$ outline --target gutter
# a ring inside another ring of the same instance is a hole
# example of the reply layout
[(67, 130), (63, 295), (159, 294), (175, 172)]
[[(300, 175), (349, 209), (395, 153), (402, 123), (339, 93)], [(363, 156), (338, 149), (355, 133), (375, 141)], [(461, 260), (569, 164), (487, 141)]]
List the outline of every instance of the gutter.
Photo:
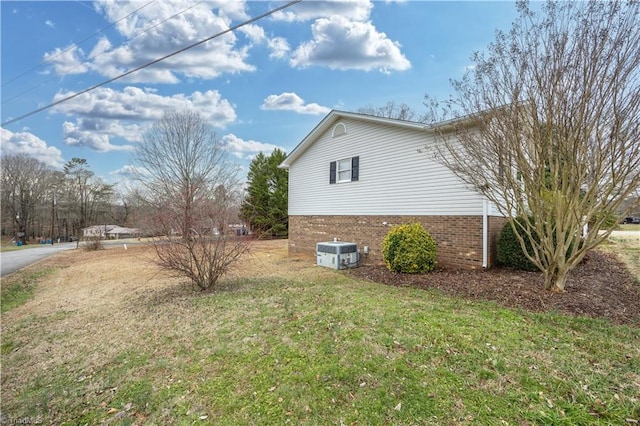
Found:
[(483, 246), (482, 251), (482, 268), (485, 269), (488, 267), (488, 218), (489, 204), (487, 198), (483, 196), (483, 204), (482, 227), (482, 242)]

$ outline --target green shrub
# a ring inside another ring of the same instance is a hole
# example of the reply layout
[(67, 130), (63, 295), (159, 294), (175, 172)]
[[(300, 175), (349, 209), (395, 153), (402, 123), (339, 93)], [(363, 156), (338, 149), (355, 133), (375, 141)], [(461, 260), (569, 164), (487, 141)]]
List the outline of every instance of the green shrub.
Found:
[[(497, 261), (501, 265), (518, 269), (530, 271), (537, 271), (538, 269), (525, 255), (519, 242), (511, 226), (511, 222), (507, 222), (502, 229), (497, 242)], [(525, 244), (527, 248), (527, 251), (532, 252), (533, 249), (529, 240), (525, 237)], [(522, 219), (520, 218), (510, 219), (515, 220), (522, 224)]]
[[(537, 271), (539, 270), (525, 255), (515, 234), (512, 229), (510, 221), (504, 225), (497, 242), (497, 262), (501, 265), (527, 271)], [(525, 236), (524, 241), (528, 252), (532, 253), (533, 249), (528, 237)], [(568, 259), (573, 249), (573, 243), (571, 243), (567, 250), (565, 259)], [(523, 224), (525, 220), (521, 217), (510, 219), (518, 221), (518, 223)], [(529, 217), (529, 221), (533, 224), (535, 219)], [(538, 242), (539, 240), (536, 234), (534, 237)], [(554, 242), (558, 242), (554, 234)]]
[(419, 223), (395, 226), (391, 229), (382, 242), (382, 251), (383, 259), (388, 269), (393, 272), (410, 273), (422, 273), (431, 271), (435, 268), (436, 260), (436, 246), (435, 242), (427, 230)]
[(607, 230), (614, 229), (618, 226), (620, 222), (620, 218), (617, 214), (604, 212), (596, 214), (593, 218), (588, 227), (592, 227), (594, 222), (602, 220), (602, 224), (600, 226), (600, 230)]

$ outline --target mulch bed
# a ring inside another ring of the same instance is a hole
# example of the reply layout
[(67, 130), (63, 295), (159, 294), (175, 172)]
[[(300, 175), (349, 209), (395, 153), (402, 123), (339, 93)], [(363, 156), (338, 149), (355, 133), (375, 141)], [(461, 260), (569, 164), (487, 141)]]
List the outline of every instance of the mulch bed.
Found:
[(404, 274), (391, 272), (382, 265), (364, 265), (350, 271), (354, 276), (376, 282), (394, 286), (438, 289), (448, 295), (470, 299), (492, 301), (506, 307), (519, 308), (536, 312), (555, 311), (573, 315), (607, 318), (616, 323), (640, 326), (640, 286), (622, 263), (613, 254), (599, 251), (591, 251), (585, 258), (582, 263), (571, 272), (564, 293), (553, 293), (545, 289), (542, 274), (538, 272), (527, 272), (501, 268), (494, 268), (483, 271), (461, 271), (437, 270), (427, 274)]

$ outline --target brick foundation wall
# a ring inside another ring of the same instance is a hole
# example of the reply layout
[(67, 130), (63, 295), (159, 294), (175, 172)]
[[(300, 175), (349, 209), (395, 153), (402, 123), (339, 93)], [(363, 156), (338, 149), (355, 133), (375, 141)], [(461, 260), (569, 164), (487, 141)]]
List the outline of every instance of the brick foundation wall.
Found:
[[(428, 230), (436, 242), (438, 267), (457, 269), (477, 269), (482, 267), (482, 216), (289, 216), (289, 255), (294, 256), (304, 256), (315, 257), (315, 246), (317, 242), (330, 241), (336, 238), (340, 241), (356, 243), (362, 253), (364, 245), (369, 247), (369, 255), (361, 259), (365, 263), (382, 263), (381, 244), (383, 239), (392, 226), (408, 223), (419, 222)], [(488, 261), (489, 267), (495, 263), (496, 255), (495, 243), (506, 219), (497, 217), (489, 217), (489, 244)]]
[(502, 217), (489, 217), (489, 231), (488, 235), (489, 245), (489, 266), (495, 266), (497, 259), (497, 242), (501, 231), (504, 226), (508, 221), (508, 218)]

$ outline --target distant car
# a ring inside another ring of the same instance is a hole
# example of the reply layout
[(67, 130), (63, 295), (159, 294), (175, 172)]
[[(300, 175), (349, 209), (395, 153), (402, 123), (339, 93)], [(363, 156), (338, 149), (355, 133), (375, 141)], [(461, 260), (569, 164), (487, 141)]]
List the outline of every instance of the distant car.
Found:
[(622, 223), (625, 224), (640, 224), (640, 217), (625, 217)]

